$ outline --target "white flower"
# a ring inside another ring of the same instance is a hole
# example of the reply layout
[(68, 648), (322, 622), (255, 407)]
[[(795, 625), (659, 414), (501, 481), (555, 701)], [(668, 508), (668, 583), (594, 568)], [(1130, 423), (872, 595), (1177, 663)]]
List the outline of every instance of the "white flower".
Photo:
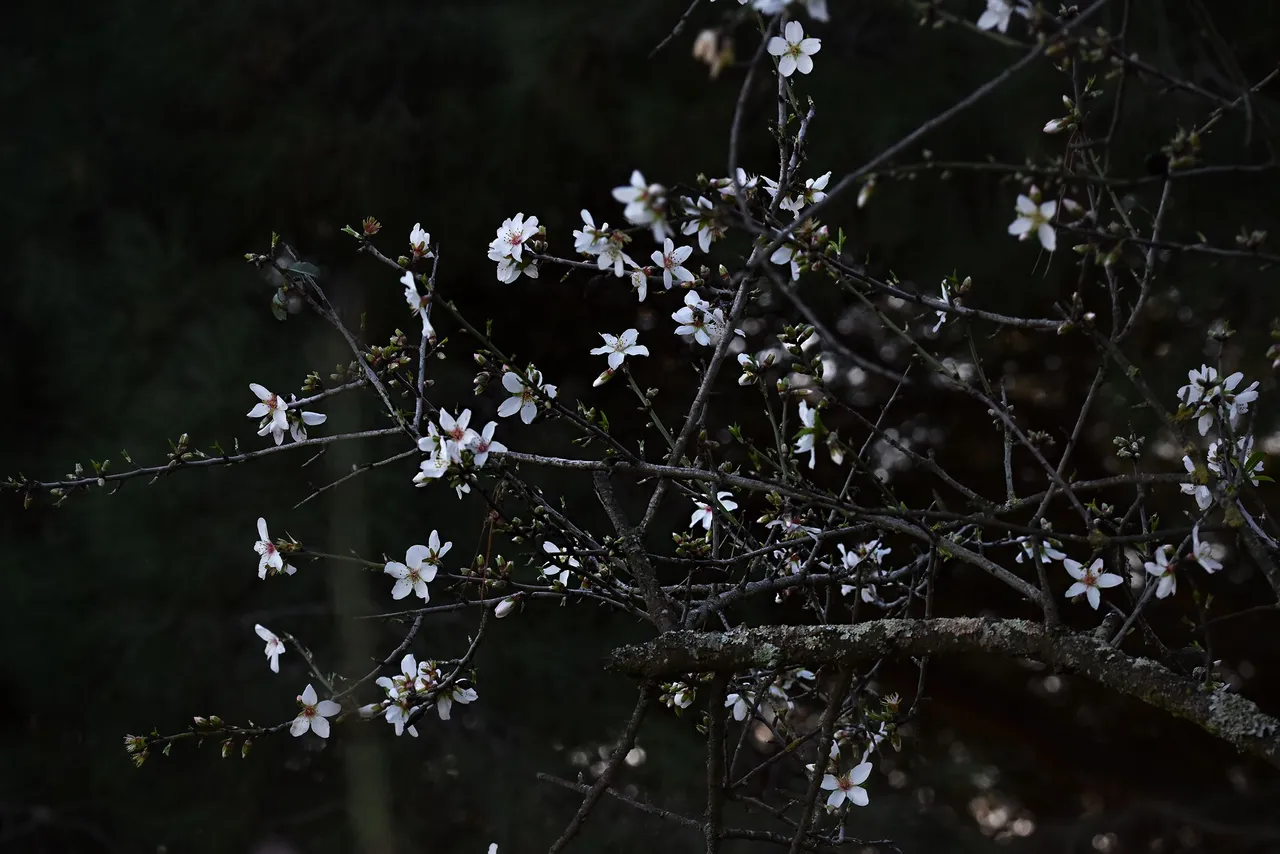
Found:
[(549, 578), (556, 578), (561, 586), (567, 587), (570, 579), (570, 569), (580, 569), (580, 563), (576, 558), (561, 549), (555, 544), (549, 541), (545, 541), (542, 546), (545, 553), (552, 556), (552, 562), (543, 566), (542, 574)]
[(291, 409), (288, 413), (291, 436), (295, 442), (305, 442), (307, 438), (306, 427), (321, 425), (327, 421), (327, 415), (309, 411), (297, 412)]
[(522, 273), (528, 277), (535, 279), (539, 277), (539, 273), (535, 259), (518, 260), (514, 257), (504, 254), (504, 247), (495, 240), (490, 246), (488, 256), (491, 260), (498, 262), (496, 273), (498, 281), (508, 284), (515, 282)]
[(685, 297), (685, 306), (673, 313), (672, 317), (679, 325), (676, 330), (677, 335), (692, 335), (697, 343), (707, 347), (717, 343), (725, 325), (723, 314), (720, 309), (712, 309), (710, 304), (700, 298), (696, 291), (688, 290)]
[(398, 738), (406, 731), (413, 737), (419, 737), (415, 726), (406, 724), (412, 708), (407, 697), (400, 697), (393, 700), (387, 707), (385, 713), (385, 720), (393, 725), (395, 734)]
[(790, 210), (797, 216), (806, 206), (822, 202), (826, 198), (825, 189), (833, 173), (829, 171), (815, 179), (807, 179), (804, 187), (799, 196), (787, 197), (778, 207)]
[(472, 444), (474, 465), (478, 468), (484, 466), (490, 454), (501, 454), (506, 453), (508, 449), (504, 444), (493, 439), (493, 435), (496, 429), (497, 422), (489, 421)]
[(786, 23), (782, 37), (774, 36), (768, 44), (767, 49), (771, 55), (780, 57), (778, 64), (778, 71), (781, 76), (788, 77), (798, 70), (803, 74), (809, 74), (813, 68), (812, 55), (818, 53), (821, 47), (821, 41), (816, 38), (806, 38), (802, 25), (797, 20)]
[(418, 448), (429, 455), (427, 459), (420, 463), (420, 472), (412, 479), (417, 487), (425, 486), (428, 481), (439, 478), (445, 474), (451, 464), (448, 451), (448, 444), (438, 432), (435, 424), (429, 422), (427, 435), (420, 437), (418, 441)]
[(1236, 372), (1226, 378), (1223, 384), (1222, 395), (1222, 401), (1225, 406), (1230, 422), (1233, 427), (1237, 424), (1239, 417), (1248, 411), (1249, 404), (1257, 400), (1259, 383), (1255, 381), (1245, 389), (1239, 392), (1234, 391), (1237, 386), (1243, 378), (1242, 372)]
[(1250, 404), (1257, 400), (1259, 383), (1256, 381), (1240, 392), (1234, 391), (1243, 379), (1243, 373), (1237, 372), (1225, 378), (1221, 378), (1215, 368), (1203, 365), (1199, 370), (1193, 369), (1188, 372), (1189, 383), (1178, 390), (1178, 397), (1183, 404), (1193, 409), (1198, 418), (1198, 430), (1204, 436), (1219, 414), (1229, 419), (1233, 427), (1238, 423), (1239, 417), (1247, 412)]
[(473, 688), (462, 688), (455, 686), (447, 692), (441, 693), (437, 698), (437, 711), (441, 720), (450, 720), (452, 702), (467, 704), (475, 701), (479, 696)]
[(1059, 118), (1048, 121), (1043, 128), (1043, 132), (1047, 134), (1056, 134), (1070, 126), (1069, 120), (1064, 118)]
[(596, 228), (593, 217), (588, 210), (582, 209), (580, 213), (583, 220), (583, 228), (572, 233), (575, 240), (574, 249), (581, 254), (598, 255), (609, 240), (608, 223), (603, 224), (601, 228)]
[(654, 263), (662, 268), (665, 289), (670, 289), (673, 285), (673, 278), (680, 282), (691, 282), (695, 278), (691, 272), (682, 265), (692, 252), (692, 248), (687, 246), (675, 247), (671, 238), (666, 238), (662, 252), (655, 250), (651, 256)]
[[(793, 514), (783, 514), (766, 524), (766, 528), (781, 527), (784, 534), (799, 532), (810, 535), (816, 535), (820, 532), (819, 528), (803, 524), (803, 520), (800, 516)], [(764, 522), (765, 517), (761, 517), (757, 522)]]
[(770, 255), (770, 261), (775, 264), (782, 265), (789, 265), (792, 281), (798, 280), (800, 273), (799, 256), (799, 252), (796, 247), (789, 245), (782, 245)]
[(806, 400), (801, 400), (799, 404), (799, 414), (802, 426), (799, 432), (799, 437), (795, 443), (794, 449), (797, 454), (808, 452), (810, 456), (809, 465), (810, 470), (815, 467), (816, 457), (815, 436), (818, 431), (817, 420), (817, 410), (808, 406)]
[[(738, 185), (744, 193), (748, 194), (758, 186), (759, 176), (750, 176), (742, 167), (738, 167), (735, 173)], [(727, 200), (735, 198), (734, 183), (733, 178), (719, 178), (710, 182), (720, 193), (722, 198)]]
[[(1203, 511), (1209, 508), (1213, 501), (1211, 491), (1207, 485), (1196, 483), (1184, 483), (1179, 486), (1182, 493), (1188, 495), (1194, 495), (1198, 508)], [(1196, 472), (1196, 467), (1190, 456), (1184, 456), (1183, 461), (1185, 470), (1194, 477)], [(1213, 464), (1209, 463), (1211, 468)]]
[(725, 229), (717, 220), (712, 202), (707, 198), (700, 196), (695, 204), (686, 198), (687, 213), (694, 217), (684, 223), (681, 230), (684, 235), (697, 234), (700, 249), (705, 253), (709, 252), (712, 241), (723, 236)]
[(859, 785), (867, 780), (873, 765), (865, 761), (850, 770), (847, 774), (839, 776), (824, 774), (820, 788), (831, 792), (826, 802), (829, 809), (837, 809), (847, 801), (858, 806), (866, 806), (869, 802), (868, 793)]
[(429, 539), (430, 547), (422, 545), (413, 545), (407, 550), (405, 562), (391, 561), (385, 565), (384, 572), (397, 580), (392, 590), (392, 599), (399, 600), (405, 598), (412, 592), (417, 594), (425, 602), (429, 602), (428, 582), (433, 581), (436, 576), (440, 560), (452, 545), (448, 542), (441, 548), (437, 531), (433, 531)]
[(869, 560), (877, 566), (881, 565), (883, 557), (891, 553), (891, 548), (881, 546), (881, 541), (877, 539), (857, 545), (853, 550), (846, 550), (845, 544), (838, 544), (837, 548), (841, 553), (843, 567), (850, 569), (855, 568), (863, 562)]
[(433, 253), (429, 250), (430, 240), (430, 234), (423, 230), (420, 223), (416, 223), (411, 232), (409, 240), (412, 252), (415, 258), (429, 258), (433, 257)]
[(604, 341), (603, 345), (592, 349), (590, 353), (594, 355), (607, 355), (610, 371), (617, 370), (622, 364), (627, 356), (648, 356), (649, 352), (646, 346), (637, 344), (638, 336), (638, 331), (632, 328), (626, 330), (619, 336), (615, 336), (605, 333), (599, 333)]
[(538, 219), (535, 215), (525, 219), (523, 213), (519, 212), (515, 217), (504, 220), (502, 226), (497, 229), (495, 240), (491, 244), (491, 248), (499, 250), (504, 257), (509, 256), (517, 262), (521, 262), (523, 247), (526, 241), (538, 234)]
[(737, 693), (731, 693), (726, 696), (724, 707), (727, 708), (732, 707), (733, 711), (733, 716), (736, 721), (743, 721), (751, 711), (752, 705), (749, 701), (750, 697)]
[(615, 277), (622, 277), (624, 273), (624, 266), (628, 265), (635, 266), (635, 262), (623, 250), (622, 233), (618, 232), (619, 239), (610, 239), (604, 245), (597, 258), (597, 265), (600, 270), (607, 270), (612, 268)]
[[(950, 306), (959, 306), (961, 303), (958, 298), (953, 298), (950, 291), (949, 284), (945, 279), (941, 284), (941, 301)], [(933, 334), (937, 334), (940, 329), (950, 316), (950, 312), (939, 310), (934, 310), (939, 320), (931, 330)]]
[(472, 448), (479, 435), (468, 426), (471, 415), (470, 409), (464, 409), (460, 415), (456, 418), (442, 408), (439, 413), (440, 434), (445, 443), (449, 459), (455, 463), (461, 462), (461, 450)]
[(1193, 526), (1193, 550), (1192, 557), (1210, 574), (1222, 569), (1222, 563), (1213, 557), (1213, 549), (1212, 544), (1199, 540), (1199, 524)]
[(1007, 0), (987, 0), (987, 8), (980, 17), (977, 23), (978, 28), (984, 30), (998, 29), (1002, 34), (1007, 31), (1011, 16), (1014, 12), (1026, 18), (1029, 14), (1028, 10), (1021, 3), (1016, 7)]
[(1123, 578), (1118, 575), (1105, 572), (1103, 558), (1097, 558), (1088, 568), (1076, 561), (1068, 558), (1063, 562), (1066, 570), (1075, 581), (1064, 594), (1069, 600), (1084, 593), (1093, 610), (1097, 610), (1100, 604), (1100, 588), (1104, 589), (1116, 586), (1123, 582)]
[(281, 444), (284, 434), (288, 430), (287, 411), (287, 404), (283, 398), (271, 392), (260, 384), (252, 383), (248, 387), (259, 398), (259, 402), (247, 413), (247, 417), (263, 419), (258, 435), (265, 436), (269, 431), (275, 434), (275, 444)]
[(1250, 458), (1253, 454), (1254, 437), (1247, 435), (1236, 440), (1234, 456), (1227, 460), (1222, 459), (1223, 448), (1227, 447), (1223, 440), (1217, 440), (1210, 445), (1207, 457), (1207, 467), (1216, 474), (1223, 475), (1224, 463), (1229, 463), (1235, 470), (1237, 474), (1246, 478), (1255, 486), (1259, 486), (1259, 477), (1263, 471), (1265, 460), (1260, 456), (1250, 464)]
[(1053, 561), (1063, 561), (1067, 559), (1066, 555), (1057, 548), (1062, 543), (1051, 539), (1044, 540), (1036, 537), (1026, 536), (1018, 538), (1016, 542), (1021, 549), (1014, 559), (1019, 563), (1024, 562), (1024, 557), (1030, 562), (1034, 563), (1037, 559), (1042, 563), (1048, 564)]
[(310, 730), (322, 738), (327, 738), (330, 730), (329, 722), (325, 719), (341, 713), (341, 706), (330, 700), (319, 701), (313, 686), (309, 683), (297, 700), (301, 708), (298, 715), (290, 726), (290, 733), (297, 738)]
[(401, 661), (401, 674), (391, 677), (379, 677), (374, 683), (384, 689), (388, 698), (394, 700), (420, 689), (417, 683), (418, 665), (412, 653), (405, 655)]
[[(1057, 202), (1053, 200), (1046, 201), (1038, 205), (1029, 196), (1020, 194), (1017, 198), (1016, 205), (1017, 216), (1007, 229), (1010, 235), (1018, 236), (1020, 240), (1026, 240), (1035, 231), (1044, 250), (1052, 252), (1056, 250), (1056, 234), (1050, 223), (1057, 211)], [(1039, 197), (1039, 190), (1033, 186), (1030, 191), (1032, 197)]]
[(257, 635), (266, 642), (265, 653), (269, 660), (270, 669), (275, 673), (279, 672), (278, 658), (285, 650), (285, 645), (282, 640), (268, 629), (257, 623), (254, 628)]
[(658, 184), (647, 184), (639, 170), (633, 170), (629, 185), (614, 188), (612, 194), (616, 200), (625, 204), (624, 215), (629, 222), (638, 225), (650, 225), (655, 241), (661, 241), (671, 233), (666, 221), (666, 188)]
[(647, 269), (636, 266), (629, 275), (630, 282), (633, 289), (638, 292), (639, 302), (643, 302), (647, 296), (648, 276)]
[[(692, 515), (690, 523), (692, 529), (701, 524), (705, 530), (710, 530), (715, 513), (715, 508), (709, 503), (694, 499), (696, 509)], [(728, 491), (718, 491), (716, 495), (717, 502), (727, 511), (735, 510), (738, 506), (732, 499), (732, 493)]]
[(1155, 596), (1162, 599), (1176, 592), (1176, 578), (1173, 565), (1169, 556), (1172, 546), (1165, 545), (1156, 549), (1154, 562), (1149, 561), (1144, 563), (1145, 570), (1160, 581)]
[(494, 614), (496, 618), (501, 619), (509, 615), (518, 603), (518, 598), (514, 596), (503, 598), (495, 607)]
[(405, 299), (412, 313), (421, 317), (423, 340), (433, 340), (437, 337), (435, 331), (430, 321), (429, 307), (431, 303), (431, 295), (423, 295), (419, 293), (414, 275), (406, 270), (400, 281), (405, 287)]
[(557, 392), (557, 386), (550, 384), (543, 384), (541, 374), (538, 370), (530, 368), (524, 377), (513, 371), (509, 371), (504, 374), (502, 382), (504, 388), (512, 395), (499, 406), (497, 414), (501, 417), (508, 417), (519, 411), (522, 422), (529, 425), (536, 416), (538, 409), (537, 391), (541, 391), (547, 398), (555, 399)]
[(1178, 390), (1178, 396), (1181, 402), (1188, 406), (1192, 406), (1210, 397), (1213, 387), (1218, 383), (1218, 375), (1216, 369), (1202, 364), (1199, 370), (1192, 368), (1188, 373), (1189, 382)]
[(284, 561), (281, 555), (269, 536), (267, 525), (264, 518), (257, 519), (257, 528), (259, 539), (254, 546), (254, 551), (261, 556), (258, 570), (259, 578), (264, 580), (269, 571), (272, 575), (282, 573), (293, 575), (297, 569)]

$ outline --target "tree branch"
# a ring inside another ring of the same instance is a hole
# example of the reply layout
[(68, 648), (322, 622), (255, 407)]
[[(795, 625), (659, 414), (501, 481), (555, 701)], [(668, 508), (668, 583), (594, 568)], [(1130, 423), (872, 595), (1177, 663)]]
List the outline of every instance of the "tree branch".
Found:
[(1110, 647), (1104, 640), (1088, 634), (1046, 631), (1042, 625), (1024, 620), (989, 620), (961, 617), (929, 620), (887, 619), (851, 625), (810, 627), (794, 626), (730, 631), (726, 633), (669, 632), (648, 643), (619, 648), (611, 654), (607, 668), (633, 676), (664, 678), (692, 672), (728, 671), (853, 662), (887, 655), (902, 656), (977, 653), (1033, 658), (1090, 679), (1121, 694), (1128, 695), (1192, 723), (1241, 750), (1280, 769), (1280, 720), (1262, 712), (1253, 701), (1220, 689), (1210, 689), (1178, 675), (1151, 659), (1132, 657)]

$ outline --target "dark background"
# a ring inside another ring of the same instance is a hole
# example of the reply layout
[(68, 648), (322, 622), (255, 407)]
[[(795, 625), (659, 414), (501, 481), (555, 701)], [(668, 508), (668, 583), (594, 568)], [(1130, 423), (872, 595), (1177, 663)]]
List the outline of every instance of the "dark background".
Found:
[[(350, 312), (367, 311), (371, 341), (408, 326), (395, 276), (356, 254), (340, 228), (373, 214), (387, 226), (379, 242), (392, 255), (418, 220), (442, 246), (441, 287), (474, 319), (489, 318), (507, 351), (536, 361), (566, 400), (605, 404), (623, 435), (642, 435), (622, 388), (591, 392), (598, 332), (651, 327), (649, 369), (674, 415), (695, 378), (682, 345), (663, 339), (672, 305), (655, 299), (639, 307), (623, 285), (576, 275), (499, 285), (483, 250), (496, 225), (518, 210), (539, 216), (563, 255), (582, 206), (619, 225), (622, 210), (608, 195), (635, 168), (670, 185), (725, 174), (727, 129), (743, 69), (731, 68), (716, 82), (688, 54), (693, 34), (726, 11), (703, 3), (683, 34), (654, 59), (648, 55), (685, 9), (681, 2), (194, 3), (112, 0), (90, 6), (22, 3), (8, 9), (0, 40), (0, 210), (4, 307), (0, 312), (0, 473), (54, 479), (90, 458), (156, 464), (177, 435), (255, 448), (247, 382), (296, 391), (306, 373), (347, 361), (341, 343), (317, 318), (271, 319), (268, 289), (241, 256), (267, 250), (273, 229), (323, 266), (330, 291)], [(409, 741), (381, 726), (341, 728), (331, 740), (268, 738), (244, 762), (184, 743), (135, 771), (121, 746), (125, 732), (180, 731), (194, 713), (270, 723), (289, 718), (308, 674), (292, 651), (276, 677), (265, 668), (254, 622), (301, 636), (326, 665), (354, 674), (394, 646), (403, 627), (348, 618), (389, 608), (386, 582), (339, 564), (307, 564), (289, 581), (256, 579), (254, 518), (328, 551), (397, 556), (436, 527), (454, 543), (455, 566), (473, 555), (483, 510), (445, 489), (411, 490), (412, 463), (388, 467), (291, 512), (313, 486), (398, 446), (337, 447), (305, 470), (288, 454), (236, 469), (200, 472), (23, 510), (11, 494), (1, 512), (0, 849), (16, 851), (420, 851), (543, 851), (578, 805), (576, 795), (535, 780), (537, 770), (572, 778), (615, 738), (633, 703), (632, 686), (598, 667), (606, 650), (641, 631), (587, 607), (533, 609), (495, 626), (479, 661), (480, 701)], [(963, 661), (935, 667), (926, 713), (902, 754), (879, 763), (850, 833), (898, 839), (905, 851), (1086, 850), (1280, 850), (1275, 777), (1200, 732), (1032, 667)], [(834, 1), (814, 74), (799, 83), (817, 102), (808, 174), (847, 172), (968, 92), (1019, 54), (962, 29), (920, 30), (903, 3)], [(974, 304), (1042, 315), (1077, 286), (1070, 253), (1045, 261), (1005, 235), (1017, 187), (991, 174), (884, 183), (864, 211), (847, 199), (830, 214), (878, 272), (892, 271), (927, 290), (953, 269), (982, 285)], [(1267, 321), (1278, 311), (1274, 270), (1173, 254), (1134, 350), (1150, 382), (1171, 402), (1186, 369), (1216, 355), (1203, 333), (1222, 318), (1239, 328), (1225, 359), (1271, 389)], [(1280, 10), (1269, 0), (1235, 3), (1214, 21), (1234, 67), (1184, 1), (1135, 12), (1131, 46), (1160, 69), (1222, 94), (1273, 69)], [(1041, 64), (924, 142), (940, 158), (1013, 162), (1062, 147), (1038, 128), (1060, 112), (1067, 80)], [(1092, 354), (1078, 340), (1004, 333), (981, 341), (994, 367), (1018, 372), (1017, 411), (1037, 430), (1068, 431), (1092, 373)], [(1267, 173), (1179, 182), (1169, 217), (1171, 240), (1230, 246), (1240, 227), (1273, 228), (1277, 180)], [(1000, 493), (999, 436), (968, 402), (915, 393), (899, 417), (981, 492)], [(626, 779), (663, 806), (697, 813), (701, 774), (692, 724), (663, 712), (643, 732), (644, 761)], [(1113, 162), (1116, 173), (1143, 176), (1148, 155), (1210, 109), (1196, 97), (1140, 83), (1132, 88)], [(1274, 613), (1227, 622), (1215, 640), (1251, 694), (1276, 711), (1277, 635)], [(584, 837), (583, 850), (699, 850), (697, 836), (606, 803)], [(1260, 162), (1277, 118), (1274, 86), (1257, 99), (1251, 125), (1233, 113), (1205, 143), (1210, 162)], [(1087, 436), (1080, 473), (1106, 473), (1111, 436), (1151, 426), (1120, 381), (1103, 388), (1101, 426)], [(433, 370), (435, 399), (491, 418), (499, 398), (470, 399), (471, 360), (456, 329), (457, 346)], [(771, 84), (765, 75), (748, 111), (742, 162), (754, 172), (773, 169)], [(1233, 550), (1228, 571), (1207, 581), (1224, 609), (1268, 601), (1254, 570)], [(414, 647), (420, 657), (461, 655), (474, 615), (433, 618)], [(1002, 603), (977, 577), (958, 575), (939, 610), (973, 614)], [(326, 400), (327, 431), (381, 425), (373, 399)], [(524, 451), (567, 448), (555, 422), (526, 429), (505, 421), (499, 438)], [(870, 358), (894, 359), (883, 330), (855, 328), (847, 343)], [(895, 483), (905, 501), (928, 502), (931, 486), (904, 473)], [(563, 484), (570, 506), (595, 514), (586, 484)], [(1155, 205), (1158, 183), (1122, 189), (1139, 208)], [(713, 414), (728, 423), (744, 399), (728, 394)], [(1172, 616), (1161, 627), (1175, 647), (1190, 637)], [(684, 506), (671, 506), (669, 530), (688, 524)], [(836, 317), (833, 300), (815, 287), (810, 297)], [(981, 3), (948, 5), (973, 21)], [(1156, 504), (1177, 519), (1187, 502)], [(1098, 20), (1116, 26), (1120, 2)], [(1264, 397), (1258, 435), (1272, 422)], [(755, 49), (743, 28), (738, 53)]]

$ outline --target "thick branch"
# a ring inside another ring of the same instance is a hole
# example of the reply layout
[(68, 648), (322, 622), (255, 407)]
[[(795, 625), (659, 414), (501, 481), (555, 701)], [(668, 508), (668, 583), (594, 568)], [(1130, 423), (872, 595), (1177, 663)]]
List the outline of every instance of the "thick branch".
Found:
[(1236, 694), (1210, 689), (1176, 674), (1151, 659), (1130, 657), (1088, 633), (1048, 632), (1040, 624), (1022, 620), (987, 620), (975, 618), (945, 618), (930, 620), (889, 619), (844, 626), (788, 626), (715, 633), (682, 631), (665, 633), (649, 643), (618, 648), (611, 656), (607, 667), (636, 677), (663, 678), (692, 672), (727, 671), (852, 662), (889, 655), (910, 656), (955, 653), (984, 653), (1002, 656), (1033, 658), (1085, 677), (1193, 723), (1239, 749), (1280, 768), (1280, 720), (1261, 712), (1255, 703)]

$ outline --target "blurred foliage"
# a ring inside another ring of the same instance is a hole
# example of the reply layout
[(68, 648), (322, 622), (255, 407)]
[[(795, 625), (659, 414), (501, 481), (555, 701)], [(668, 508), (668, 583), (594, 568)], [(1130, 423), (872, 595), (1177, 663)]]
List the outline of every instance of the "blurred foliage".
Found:
[[(559, 381), (568, 400), (586, 393), (597, 366), (582, 364), (599, 328), (666, 322), (662, 305), (638, 308), (624, 286), (577, 278), (498, 285), (482, 249), (503, 216), (535, 212), (562, 247), (581, 207), (621, 220), (608, 192), (635, 168), (669, 184), (722, 174), (738, 68), (711, 82), (687, 54), (696, 24), (654, 58), (648, 56), (684, 10), (683, 2), (246, 2), (112, 0), (68, 10), (28, 3), (6, 10), (0, 90), (0, 208), (5, 236), (0, 473), (53, 477), (88, 458), (156, 462), (177, 434), (253, 447), (247, 382), (295, 390), (307, 372), (347, 360), (331, 333), (314, 319), (272, 320), (267, 287), (239, 259), (278, 231), (323, 267), (331, 290), (351, 312), (367, 311), (371, 341), (408, 322), (391, 275), (355, 255), (339, 227), (375, 214), (392, 249), (418, 220), (442, 243), (442, 285), (472, 317), (493, 317), (497, 339)], [(7, 614), (1, 625), (0, 848), (18, 851), (268, 851), (416, 851), (534, 850), (555, 836), (577, 805), (576, 795), (535, 780), (537, 770), (574, 777), (574, 753), (590, 757), (617, 734), (633, 702), (632, 686), (598, 670), (605, 650), (636, 633), (589, 610), (529, 612), (497, 625), (479, 663), (480, 702), (411, 740), (356, 725), (333, 741), (274, 739), (257, 745), (249, 760), (218, 760), (216, 743), (130, 768), (120, 741), (126, 732), (179, 729), (193, 713), (272, 722), (288, 718), (308, 675), (293, 651), (276, 678), (264, 666), (254, 622), (303, 636), (323, 662), (355, 657), (354, 672), (393, 646), (400, 626), (337, 620), (334, 615), (387, 607), (386, 583), (340, 566), (305, 564), (293, 579), (263, 583), (254, 576), (253, 519), (330, 549), (393, 557), (437, 527), (468, 560), (481, 525), (479, 504), (406, 488), (412, 464), (377, 471), (294, 512), (287, 508), (378, 449), (337, 449), (301, 471), (283, 455), (251, 467), (176, 476), (22, 513), (15, 502), (0, 515)], [(1157, 719), (1146, 734), (1117, 735), (1136, 710), (1075, 688), (1047, 700), (1023, 690), (1036, 680), (1013, 668), (971, 665), (937, 686), (938, 704), (898, 764), (912, 785), (876, 791), (858, 833), (899, 838), (907, 850), (989, 851), (970, 813), (983, 773), (1063, 839), (1071, 839), (1081, 791), (1124, 809), (1142, 798), (1217, 801), (1254, 773), (1204, 738)], [(817, 72), (802, 82), (818, 105), (807, 170), (845, 173), (996, 73), (1016, 54), (960, 29), (920, 30), (901, 2), (833, 2)], [(918, 281), (923, 291), (954, 268), (980, 284), (973, 302), (1019, 311), (1076, 287), (1068, 258), (1046, 262), (1003, 235), (1017, 190), (989, 176), (959, 175), (949, 181), (883, 182), (871, 206), (831, 211), (874, 268)], [(1165, 271), (1177, 294), (1157, 300), (1141, 347), (1151, 383), (1170, 394), (1218, 318), (1240, 327), (1229, 357), (1254, 376), (1264, 374), (1265, 320), (1278, 312), (1274, 273), (1176, 256)], [(1188, 2), (1164, 3), (1131, 34), (1137, 50), (1158, 66), (1222, 93), (1273, 68), (1280, 6), (1250, 0), (1217, 22), (1239, 68), (1206, 45)], [(1060, 112), (1061, 81), (1046, 66), (1022, 76), (925, 142), (940, 158), (1014, 161), (1061, 145), (1038, 128)], [(1198, 227), (1214, 245), (1229, 245), (1241, 226), (1274, 228), (1274, 174), (1180, 183), (1169, 225), (1184, 241)], [(690, 724), (661, 714), (630, 780), (670, 808), (697, 811), (699, 776)], [(1127, 100), (1116, 166), (1136, 174), (1176, 128), (1205, 115), (1196, 98), (1147, 86)], [(1069, 360), (1047, 361), (1038, 340), (991, 341), (1034, 378), (1026, 411), (1047, 425), (1066, 422), (1088, 380)], [(584, 850), (695, 850), (698, 840), (608, 803), (584, 836)], [(1278, 114), (1264, 92), (1248, 120), (1233, 113), (1210, 140), (1210, 157), (1261, 161)], [(743, 165), (770, 169), (772, 97), (765, 79), (747, 107)], [(474, 622), (458, 615), (430, 621), (414, 649), (443, 658), (460, 655)], [(654, 348), (673, 413), (693, 376), (677, 343)], [(467, 400), (471, 366), (461, 346), (433, 372), (441, 396)], [(1000, 473), (969, 447), (978, 437), (952, 431), (940, 456), (968, 460), (974, 482), (998, 483)], [(1093, 467), (1132, 414), (1124, 387), (1106, 387), (1116, 430), (1094, 437)], [(331, 429), (382, 424), (370, 404), (333, 403)], [(1278, 658), (1274, 642), (1249, 631), (1259, 669)], [(907, 403), (920, 419), (951, 419), (923, 397)], [(1135, 205), (1154, 206), (1158, 184), (1132, 189)], [(981, 4), (947, 4), (972, 21)], [(712, 21), (722, 10), (704, 5), (693, 21)], [(853, 346), (878, 353), (874, 330)], [(563, 444), (534, 430), (523, 441)], [(629, 407), (608, 387), (599, 400)], [(497, 403), (475, 402), (484, 421)], [(1193, 764), (1196, 775), (1159, 773)]]

